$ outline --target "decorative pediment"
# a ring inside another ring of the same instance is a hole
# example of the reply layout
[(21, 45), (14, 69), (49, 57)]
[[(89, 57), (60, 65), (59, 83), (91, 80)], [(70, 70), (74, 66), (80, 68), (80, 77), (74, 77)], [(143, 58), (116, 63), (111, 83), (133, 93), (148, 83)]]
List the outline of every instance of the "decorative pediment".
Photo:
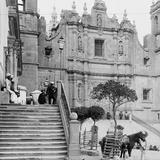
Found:
[(133, 26), (129, 20), (123, 20), (120, 24), (120, 28), (122, 29), (126, 29), (133, 30), (134, 32), (135, 29), (134, 24)]
[(61, 15), (61, 20), (63, 20), (65, 22), (76, 22), (76, 23), (80, 21), (80, 15), (79, 17), (78, 13), (76, 13), (70, 10), (62, 10)]
[(105, 4), (104, 1), (100, 0), (96, 0), (93, 7), (94, 9), (104, 11), (106, 12), (107, 9)]

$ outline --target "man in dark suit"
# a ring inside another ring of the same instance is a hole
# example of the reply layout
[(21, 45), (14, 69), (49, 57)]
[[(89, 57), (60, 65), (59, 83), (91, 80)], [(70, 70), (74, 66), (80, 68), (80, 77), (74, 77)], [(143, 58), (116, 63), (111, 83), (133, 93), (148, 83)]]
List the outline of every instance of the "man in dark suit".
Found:
[(57, 88), (55, 86), (54, 82), (52, 82), (48, 85), (47, 90), (46, 92), (48, 96), (48, 100), (49, 104), (51, 104), (51, 100), (53, 105), (54, 104), (56, 103), (57, 92)]

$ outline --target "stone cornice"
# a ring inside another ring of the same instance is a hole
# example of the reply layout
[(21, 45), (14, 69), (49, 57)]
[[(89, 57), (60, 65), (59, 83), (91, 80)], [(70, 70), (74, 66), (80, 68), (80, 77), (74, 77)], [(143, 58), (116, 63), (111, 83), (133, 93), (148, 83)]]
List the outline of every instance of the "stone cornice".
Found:
[(37, 17), (38, 19), (40, 16), (40, 14), (36, 12), (32, 11), (19, 11), (20, 14), (29, 14)]
[[(101, 27), (102, 31), (115, 32), (119, 32), (117, 31), (122, 30), (124, 32), (132, 33), (133, 35), (134, 31), (132, 29), (124, 28), (112, 28), (102, 27), (102, 29)], [(82, 24), (84, 28), (95, 30), (97, 30), (98, 32), (99, 28), (100, 27), (90, 25), (86, 26), (83, 24)], [(74, 25), (78, 26), (79, 24), (76, 22), (67, 22), (67, 25), (71, 26)]]
[(122, 62), (108, 61), (107, 59), (103, 59), (102, 57), (102, 59), (98, 58), (88, 59), (85, 58), (85, 59), (77, 57), (76, 58), (72, 57), (70, 57), (69, 56), (68, 61), (75, 61), (73, 60), (79, 61), (83, 63), (85, 62), (95, 64), (100, 64), (104, 65), (102, 64), (109, 65), (116, 65), (114, 64), (119, 65), (127, 65), (132, 66), (132, 64), (127, 62)]
[(22, 62), (23, 65), (31, 65), (38, 66), (39, 64), (40, 63), (30, 62)]
[(107, 73), (97, 73), (86, 71), (72, 70), (68, 70), (66, 71), (70, 74), (75, 74), (73, 73), (84, 75), (96, 76), (111, 77), (127, 77), (131, 78), (134, 76), (131, 74), (121, 74)]
[(25, 34), (34, 35), (38, 36), (40, 33), (41, 32), (34, 31), (24, 30), (20, 30), (20, 34)]

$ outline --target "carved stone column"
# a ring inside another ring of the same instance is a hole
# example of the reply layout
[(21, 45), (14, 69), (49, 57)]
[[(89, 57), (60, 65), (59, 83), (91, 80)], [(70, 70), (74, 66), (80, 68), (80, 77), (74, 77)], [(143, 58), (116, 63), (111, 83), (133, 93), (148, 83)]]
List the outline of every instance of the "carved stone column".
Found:
[[(118, 74), (118, 70), (117, 61), (118, 47), (118, 40), (117, 42), (118, 39), (117, 34), (116, 32), (113, 36), (114, 43), (115, 47), (114, 52), (114, 74)], [(115, 78), (116, 78), (116, 77), (115, 76)]]
[(17, 77), (17, 50), (14, 49), (13, 54), (13, 70), (14, 72), (13, 73), (14, 77)]
[(13, 67), (14, 69), (13, 65), (14, 61), (13, 60), (14, 57), (12, 56), (14, 55), (13, 52), (13, 48), (11, 47), (9, 47), (9, 56), (10, 54), (9, 59), (10, 63), (9, 61), (10, 65), (8, 66), (10, 66), (9, 70), (10, 74), (13, 74), (14, 72)]
[(88, 94), (88, 75), (85, 75), (84, 78), (84, 106), (87, 106)]
[(72, 33), (73, 33), (73, 48), (72, 49), (74, 53), (76, 52), (77, 48), (77, 32), (75, 28)]
[(88, 33), (86, 28), (84, 31), (84, 44), (83, 42), (84, 46), (84, 54), (85, 56), (83, 57), (87, 57), (87, 53), (88, 43)]
[(77, 94), (77, 84), (76, 86), (77, 81), (76, 78), (77, 80), (76, 73), (74, 73), (73, 76), (73, 92), (74, 90), (73, 95), (73, 106), (75, 107), (76, 106)]

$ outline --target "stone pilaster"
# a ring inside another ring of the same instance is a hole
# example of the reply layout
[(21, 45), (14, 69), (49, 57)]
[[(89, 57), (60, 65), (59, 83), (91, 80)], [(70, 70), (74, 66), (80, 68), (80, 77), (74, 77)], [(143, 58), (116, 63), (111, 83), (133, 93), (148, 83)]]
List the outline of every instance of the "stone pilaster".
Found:
[(80, 125), (79, 121), (75, 120), (71, 120), (70, 123), (70, 135), (69, 150), (69, 159), (72, 160), (80, 160), (80, 148), (79, 137)]
[(84, 106), (87, 106), (88, 94), (88, 75), (85, 75), (84, 78)]
[(73, 95), (73, 106), (75, 107), (76, 106), (77, 94), (77, 88), (76, 84), (77, 80), (76, 82), (77, 76), (76, 78), (76, 73), (74, 73), (73, 80), (73, 92), (74, 90)]

